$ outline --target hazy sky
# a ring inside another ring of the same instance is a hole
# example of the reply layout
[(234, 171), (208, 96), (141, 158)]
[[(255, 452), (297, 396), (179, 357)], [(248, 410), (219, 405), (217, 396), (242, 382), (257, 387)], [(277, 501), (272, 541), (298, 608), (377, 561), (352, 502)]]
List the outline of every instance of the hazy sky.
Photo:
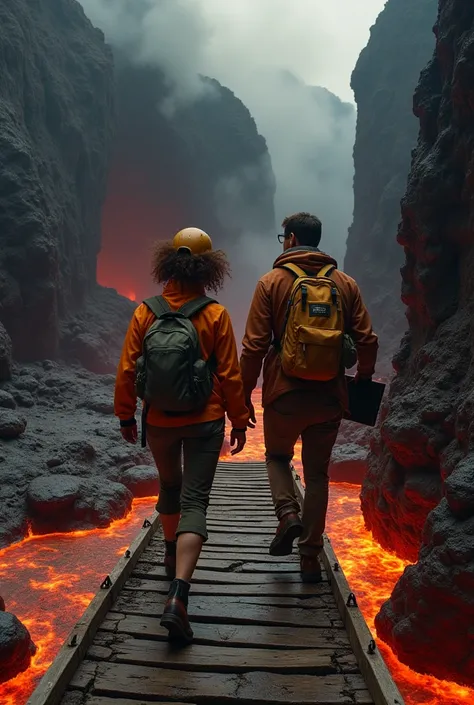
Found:
[(209, 25), (215, 30), (210, 37), (207, 50), (214, 65), (217, 57), (226, 63), (242, 61), (242, 52), (245, 51), (247, 62), (251, 56), (259, 66), (274, 67), (280, 65), (294, 72), (308, 84), (324, 86), (344, 100), (353, 100), (350, 84), (350, 77), (360, 52), (368, 41), (370, 28), (385, 4), (385, 0), (238, 0), (197, 0)]
[[(312, 211), (323, 220), (323, 235), (321, 247), (343, 265), (347, 235), (353, 212), (353, 151), (356, 110), (345, 109), (323, 92), (315, 93), (311, 86), (324, 87), (346, 102), (354, 102), (349, 80), (360, 53), (368, 42), (370, 29), (385, 4), (385, 0), (81, 0), (86, 12), (94, 24), (104, 30), (108, 42), (124, 50), (133, 63), (157, 65), (162, 69), (172, 88), (171, 101), (156, 107), (172, 118), (174, 106), (198, 99), (204, 88), (198, 74), (211, 76), (232, 90), (248, 107), (261, 134), (266, 138), (277, 183), (275, 206), (278, 231), (284, 216), (299, 210)], [(269, 263), (268, 247), (262, 243), (261, 253), (254, 253), (252, 259), (264, 273)]]

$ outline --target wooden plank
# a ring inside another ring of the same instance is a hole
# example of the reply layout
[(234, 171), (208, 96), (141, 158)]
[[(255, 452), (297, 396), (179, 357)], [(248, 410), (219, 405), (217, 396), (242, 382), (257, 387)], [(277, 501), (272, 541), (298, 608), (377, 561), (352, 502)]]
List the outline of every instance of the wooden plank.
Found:
[[(293, 560), (298, 559), (296, 552), (290, 555), (276, 558), (269, 555), (268, 545), (254, 545), (250, 547), (243, 545), (237, 545), (221, 544), (208, 541), (203, 547), (203, 554), (209, 555), (213, 553), (230, 552), (235, 556), (248, 555), (250, 551), (252, 554), (259, 555), (272, 561), (285, 561), (291, 559)], [(164, 546), (163, 539), (158, 539), (149, 543), (155, 552), (155, 557), (164, 555)]]
[(175, 670), (125, 664), (85, 662), (80, 666), (71, 683), (72, 687), (90, 692), (95, 695), (106, 695), (129, 696), (136, 698), (164, 699), (169, 698), (197, 701), (203, 703), (221, 703), (236, 704), (244, 702), (249, 704), (282, 703), (296, 705), (340, 705), (345, 702), (360, 705), (374, 705), (361, 676), (340, 674), (324, 676), (316, 681), (312, 675), (283, 675), (275, 673), (254, 672), (242, 674), (237, 678), (232, 674), (192, 672), (186, 673), (186, 677), (178, 679)]
[(60, 701), (74, 672), (86, 653), (103, 618), (109, 610), (124, 584), (133, 571), (144, 548), (150, 541), (153, 535), (159, 526), (159, 515), (155, 512), (148, 523), (139, 533), (130, 547), (130, 555), (126, 555), (120, 558), (110, 574), (110, 587), (100, 589), (82, 616), (76, 624), (50, 667), (29, 699), (27, 705), (57, 705)]
[(218, 484), (214, 482), (212, 489), (211, 496), (223, 496), (224, 498), (229, 495), (239, 497), (246, 496), (250, 499), (251, 498), (265, 499), (267, 501), (271, 501), (271, 494), (269, 488), (262, 485), (255, 485), (252, 487), (247, 487), (240, 485), (231, 486), (226, 483)]
[(237, 511), (240, 509), (257, 512), (261, 509), (270, 509), (270, 503), (264, 499), (260, 500), (255, 498), (250, 498), (246, 501), (244, 498), (236, 499), (219, 498), (218, 500), (213, 500), (211, 495), (209, 506), (229, 507), (230, 508)]
[[(237, 554), (233, 552), (232, 558), (229, 558), (229, 551), (221, 547), (214, 547), (214, 549), (220, 548), (220, 551), (203, 551), (197, 565), (201, 566), (201, 562), (207, 560), (231, 560), (234, 564), (237, 560), (245, 563), (249, 562), (256, 563), (263, 563), (271, 565), (275, 565), (277, 561), (280, 566), (283, 563), (293, 565), (296, 570), (300, 570), (299, 558), (293, 554), (292, 556), (275, 558), (269, 555), (267, 551), (259, 553), (250, 552)], [(262, 566), (261, 570), (266, 570), (265, 566)], [(206, 565), (204, 562), (202, 565)]]
[[(191, 596), (193, 600), (201, 606), (205, 610), (212, 610), (212, 606), (216, 605), (220, 608), (227, 605), (231, 611), (238, 609), (239, 605), (250, 606), (262, 606), (291, 607), (304, 610), (311, 610), (322, 609), (324, 610), (336, 608), (333, 595), (327, 592), (319, 595), (295, 596), (297, 595), (287, 596), (278, 595), (270, 596), (235, 596), (224, 594), (213, 596), (206, 596), (200, 595), (198, 600), (193, 590)], [(166, 593), (156, 590), (146, 590), (141, 592), (152, 592), (156, 594), (152, 599), (164, 607), (166, 599)], [(128, 581), (123, 589), (124, 601), (130, 591), (141, 591), (138, 586), (129, 586)], [(330, 590), (329, 585), (326, 590)]]
[[(145, 700), (141, 698), (138, 702), (137, 700), (111, 698), (101, 696), (96, 696), (86, 695), (79, 691), (70, 691), (61, 702), (61, 705), (156, 705), (156, 701)], [(160, 705), (197, 705), (189, 702), (186, 703), (173, 701), (164, 701), (160, 700)]]
[(259, 478), (257, 477), (250, 478), (247, 480), (242, 477), (230, 477), (222, 478), (217, 475), (214, 480), (212, 487), (233, 487), (237, 488), (241, 487), (248, 490), (249, 492), (253, 492), (256, 487), (270, 487), (267, 476)]
[(275, 525), (272, 527), (261, 527), (254, 524), (250, 524), (243, 526), (234, 525), (234, 527), (227, 525), (223, 525), (219, 522), (215, 522), (209, 521), (208, 527), (208, 532), (213, 534), (218, 533), (249, 534), (247, 535), (259, 534), (273, 538), (275, 535)]
[[(268, 546), (253, 547), (248, 549), (244, 546), (233, 546), (228, 548), (208, 542), (203, 547), (203, 555), (211, 555), (215, 553), (221, 553), (230, 549), (235, 557), (252, 555), (259, 556), (259, 560), (275, 561), (275, 557), (271, 556), (268, 551)], [(277, 557), (279, 562), (289, 560), (299, 560), (299, 557), (292, 553), (290, 556)]]
[(209, 537), (208, 542), (213, 545), (227, 546), (231, 548), (234, 546), (240, 546), (247, 547), (251, 550), (252, 547), (260, 548), (265, 547), (267, 551), (272, 539), (272, 534), (267, 535), (249, 534), (249, 536), (239, 533), (216, 532), (212, 529), (208, 529), (208, 535)]
[[(325, 536), (321, 558), (332, 587), (341, 618), (345, 626), (361, 672), (373, 698), (375, 705), (404, 705), (404, 700), (389, 671), (382, 656), (376, 647), (373, 653), (369, 646), (371, 642), (376, 643), (358, 606), (347, 606), (348, 597), (352, 592), (327, 536)], [(304, 489), (297, 473), (293, 472), (296, 488), (302, 502), (304, 498)], [(337, 570), (333, 569), (337, 564)]]
[[(343, 629), (332, 628), (303, 628), (265, 625), (213, 624), (200, 623), (195, 635), (194, 644), (201, 644), (218, 645), (222, 648), (226, 647), (233, 648), (237, 646), (256, 647), (264, 647), (279, 650), (295, 649), (346, 648), (349, 644), (348, 636)], [(139, 615), (126, 615), (122, 613), (109, 612), (101, 626), (101, 630), (112, 632), (118, 635), (122, 634), (163, 640), (167, 640), (168, 632), (161, 626), (159, 617), (146, 617)]]
[(259, 546), (269, 546), (274, 534), (263, 535), (251, 534), (247, 537), (245, 534), (235, 533), (217, 532), (212, 529), (208, 530), (209, 541), (216, 545), (227, 545), (231, 546), (236, 545), (242, 545), (250, 547), (254, 545)]
[(252, 496), (264, 494), (271, 497), (271, 492), (268, 480), (257, 481), (256, 479), (246, 481), (246, 483), (242, 480), (234, 482), (227, 480), (222, 481), (217, 479), (213, 483), (212, 488), (212, 492), (230, 492), (236, 494), (240, 493)]
[[(202, 552), (198, 562), (198, 567), (202, 568), (206, 566), (205, 560), (218, 560), (230, 562), (234, 565), (238, 561), (244, 563), (248, 562), (274, 565), (283, 563), (293, 565), (297, 571), (300, 565), (298, 556), (293, 555), (276, 558), (269, 555), (268, 551), (264, 550), (259, 552), (255, 549), (250, 549), (246, 552), (236, 552), (230, 548), (218, 546), (212, 546)], [(144, 560), (159, 565), (163, 564), (163, 550), (158, 551), (155, 549), (144, 554)], [(266, 570), (263, 565), (261, 571)]]
[(355, 656), (345, 650), (341, 652), (331, 648), (322, 648), (317, 650), (301, 649), (290, 650), (283, 659), (281, 651), (263, 648), (246, 648), (242, 647), (226, 648), (216, 646), (192, 644), (188, 649), (176, 648), (163, 641), (129, 638), (115, 640), (113, 635), (107, 634), (104, 639), (96, 639), (102, 646), (92, 646), (87, 655), (97, 660), (105, 660), (115, 663), (122, 663), (171, 668), (184, 670), (188, 673), (194, 671), (210, 671), (216, 673), (241, 673), (259, 671), (290, 674), (303, 673), (318, 675), (325, 675), (337, 673), (358, 672)]
[[(232, 610), (230, 599), (224, 598), (200, 598), (196, 600), (190, 599), (188, 613), (191, 621), (198, 622), (236, 624), (263, 624), (275, 626), (316, 627), (327, 628), (335, 624), (342, 625), (336, 607), (322, 609), (310, 610), (294, 607), (283, 608), (242, 602), (245, 598), (241, 598)], [(164, 597), (158, 594), (146, 592), (123, 590), (119, 596), (111, 611), (116, 611), (126, 614), (137, 614), (154, 617), (162, 611), (164, 604)]]
[[(197, 596), (203, 595), (238, 596), (278, 596), (303, 597), (311, 595), (329, 595), (333, 597), (331, 589), (327, 582), (320, 583), (315, 585), (305, 584), (298, 582), (284, 582), (286, 583), (225, 584), (192, 583), (192, 595)], [(133, 574), (126, 584), (127, 589), (133, 589), (156, 592), (167, 596), (169, 590), (170, 582), (165, 580), (138, 578)]]
[[(300, 573), (300, 567), (299, 563), (294, 561), (276, 562), (276, 560), (268, 562), (264, 564), (260, 562), (256, 563), (243, 559), (242, 555), (238, 556), (225, 557), (223, 560), (215, 559), (206, 555), (201, 555), (198, 564), (200, 570), (246, 573)], [(158, 566), (163, 564), (163, 560), (152, 552), (148, 555), (145, 551), (143, 555), (143, 560)]]
[[(301, 578), (299, 573), (257, 573), (235, 572), (222, 572), (206, 570), (201, 570), (197, 568), (193, 575), (192, 584), (198, 583), (217, 584), (274, 584), (276, 585), (289, 582), (293, 582), (301, 584)], [(143, 578), (157, 578), (165, 581), (167, 577), (163, 567), (139, 561), (134, 572), (135, 576)]]
[[(257, 516), (260, 519), (268, 521), (273, 520), (275, 528), (276, 528), (278, 522), (274, 511), (270, 509), (266, 510), (267, 509), (260, 510), (256, 512), (252, 510), (232, 510), (232, 517), (238, 521), (245, 520), (255, 520)], [(210, 507), (207, 513), (208, 519), (215, 518), (219, 519), (222, 518), (229, 518), (229, 508)]]

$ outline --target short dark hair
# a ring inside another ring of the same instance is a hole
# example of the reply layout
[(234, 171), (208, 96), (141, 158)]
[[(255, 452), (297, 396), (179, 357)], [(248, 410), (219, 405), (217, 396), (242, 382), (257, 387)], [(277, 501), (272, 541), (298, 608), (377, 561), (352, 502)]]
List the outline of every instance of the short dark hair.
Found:
[(299, 212), (284, 218), (282, 225), (286, 237), (293, 233), (298, 241), (299, 244), (314, 247), (318, 247), (320, 243), (322, 234), (322, 223), (317, 217), (307, 212)]

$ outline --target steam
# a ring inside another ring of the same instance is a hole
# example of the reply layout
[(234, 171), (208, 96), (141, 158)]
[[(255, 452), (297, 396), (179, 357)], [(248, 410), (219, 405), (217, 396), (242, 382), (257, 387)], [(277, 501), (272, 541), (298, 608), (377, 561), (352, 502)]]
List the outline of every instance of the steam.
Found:
[[(369, 28), (384, 5), (384, 0), (365, 0), (362, 4), (347, 0), (334, 0), (330, 5), (324, 0), (241, 0), (236, 3), (219, 0), (81, 0), (86, 13), (94, 24), (103, 30), (108, 41), (123, 51), (132, 63), (157, 65), (162, 69), (172, 90), (172, 98), (160, 108), (169, 117), (177, 107), (194, 101), (210, 88), (201, 80), (200, 74), (215, 78), (234, 92), (249, 109), (268, 145), (277, 184), (275, 203), (277, 228), (285, 215), (300, 210), (312, 211), (323, 220), (322, 249), (334, 256), (342, 268), (348, 227), (352, 219), (353, 203), (353, 149), (356, 115), (349, 84), (350, 74), (360, 51), (368, 40)], [(269, 247), (255, 223), (258, 209), (243, 198), (256, 174), (238, 173), (217, 186), (215, 199), (219, 220), (240, 225), (239, 241), (227, 249), (240, 284), (243, 270), (247, 272), (245, 286), (238, 289), (246, 300), (252, 292), (256, 278), (270, 267), (279, 250), (276, 236)], [(322, 86), (330, 86), (344, 95), (345, 103)], [(226, 296), (233, 298), (238, 288), (233, 284)]]

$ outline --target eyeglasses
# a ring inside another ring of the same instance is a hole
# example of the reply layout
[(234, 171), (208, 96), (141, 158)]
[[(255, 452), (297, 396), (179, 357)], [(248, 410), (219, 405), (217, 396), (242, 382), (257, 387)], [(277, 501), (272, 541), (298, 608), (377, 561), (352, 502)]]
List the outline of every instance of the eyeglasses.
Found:
[(283, 233), (281, 233), (277, 235), (277, 238), (280, 243), (283, 243), (285, 240), (290, 238), (292, 236), (290, 235), (286, 235)]

